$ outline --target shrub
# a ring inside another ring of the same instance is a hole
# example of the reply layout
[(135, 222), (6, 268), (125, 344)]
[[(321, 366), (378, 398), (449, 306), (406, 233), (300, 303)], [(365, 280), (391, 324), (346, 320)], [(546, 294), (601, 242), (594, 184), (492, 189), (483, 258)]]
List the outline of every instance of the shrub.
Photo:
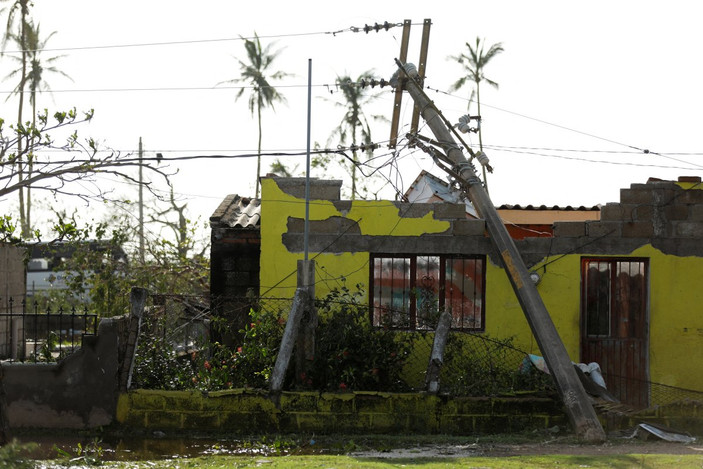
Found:
[(407, 336), (387, 328), (377, 328), (372, 325), (367, 304), (360, 301), (364, 294), (361, 286), (357, 285), (357, 291), (352, 293), (345, 287), (333, 291), (318, 304), (319, 321), (316, 343), (316, 355), (310, 375), (306, 381), (308, 385), (320, 390), (353, 390), (399, 391), (408, 389), (401, 378), (401, 371), (412, 347), (412, 343)]
[(240, 333), (243, 337), (242, 345), (235, 348), (216, 343), (211, 344), (209, 356), (194, 357), (195, 365), (197, 372), (194, 383), (197, 388), (205, 390), (227, 389), (241, 387), (266, 388), (275, 363), (276, 357), (281, 341), (285, 324), (280, 311), (276, 312), (259, 312), (252, 309), (249, 314), (250, 321)]

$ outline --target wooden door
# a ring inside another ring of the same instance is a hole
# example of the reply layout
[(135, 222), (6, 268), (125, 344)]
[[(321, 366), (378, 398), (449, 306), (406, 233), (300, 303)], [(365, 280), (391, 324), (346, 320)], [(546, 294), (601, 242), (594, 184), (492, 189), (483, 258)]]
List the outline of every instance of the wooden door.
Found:
[(647, 310), (648, 299), (647, 260), (635, 258), (582, 258), (581, 352), (581, 361), (585, 363), (595, 362), (599, 364), (609, 391), (623, 403), (638, 408), (646, 408), (649, 402), (648, 369), (648, 333)]

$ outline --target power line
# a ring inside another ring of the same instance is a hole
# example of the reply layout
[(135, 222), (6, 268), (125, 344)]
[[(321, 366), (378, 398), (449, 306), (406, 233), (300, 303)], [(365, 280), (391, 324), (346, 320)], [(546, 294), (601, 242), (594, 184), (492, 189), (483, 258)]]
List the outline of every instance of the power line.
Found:
[[(575, 161), (580, 161), (592, 163), (607, 164), (624, 166), (647, 167), (665, 169), (676, 169), (689, 170), (702, 169), (703, 166), (692, 164), (693, 163), (683, 162), (692, 165), (687, 167), (660, 165), (640, 163), (627, 162), (604, 160), (598, 160), (568, 156), (535, 152), (536, 151), (528, 151), (504, 148), (499, 151), (538, 156)], [(484, 145), (485, 148), (490, 146)]]
[[(703, 167), (690, 162), (679, 159), (660, 152), (652, 151), (646, 148), (643, 148), (614, 140), (586, 132), (575, 129), (562, 125), (536, 118), (488, 104), (481, 103), (482, 106), (491, 108), (503, 112), (544, 124), (603, 141), (635, 150), (639, 153), (646, 154), (652, 154), (700, 168)], [(439, 93), (458, 99), (467, 100), (467, 99), (434, 88), (428, 87), (427, 88)], [(693, 169), (691, 168), (680, 168), (683, 169)]]
[[(89, 46), (76, 46), (70, 47), (17, 50), (5, 51), (6, 54), (16, 54), (40, 52), (64, 52), (90, 50), (119, 49), (141, 47), (157, 47), (179, 45), (202, 44), (208, 44), (222, 42), (226, 42), (243, 41), (255, 39), (252, 35), (235, 37), (203, 39), (135, 43), (119, 44), (113, 44)], [(376, 23), (372, 26), (366, 24), (362, 27), (352, 26), (348, 28), (338, 30), (280, 34), (255, 36), (261, 39), (274, 39), (303, 37), (321, 35), (328, 35), (335, 36), (345, 33), (354, 33), (365, 32), (363, 33), (386, 31), (394, 27), (404, 26), (402, 22), (396, 23), (384, 22), (383, 24)]]
[[(135, 88), (105, 88), (83, 89), (65, 89), (37, 90), (37, 94), (69, 93), (73, 93), (77, 92), (81, 93), (122, 92), (163, 92), (186, 91), (220, 91), (239, 90), (254, 89), (254, 86), (211, 86), (207, 87), (203, 86), (185, 87), (171, 87)], [(307, 88), (307, 84), (293, 85), (278, 84), (270, 88)], [(336, 86), (336, 84), (318, 84), (310, 86), (317, 88), (327, 88)], [(0, 94), (15, 94), (15, 91), (0, 90)]]

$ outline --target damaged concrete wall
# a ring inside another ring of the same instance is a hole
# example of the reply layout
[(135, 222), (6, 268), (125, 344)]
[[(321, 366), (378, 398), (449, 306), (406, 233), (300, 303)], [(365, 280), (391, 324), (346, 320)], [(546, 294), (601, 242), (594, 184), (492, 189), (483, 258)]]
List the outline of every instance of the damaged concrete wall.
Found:
[(27, 363), (3, 363), (2, 368), (2, 383), (4, 387), (8, 422), (11, 428), (51, 428), (82, 429), (99, 427), (112, 423), (115, 415), (118, 393), (118, 319), (104, 319), (100, 322), (98, 335), (85, 337), (82, 348), (57, 364)]
[[(703, 391), (703, 375), (691, 367), (703, 361), (703, 290), (699, 284), (703, 274), (703, 188), (698, 180), (677, 181), (652, 181), (622, 189), (620, 201), (603, 206), (600, 220), (554, 223), (554, 237), (517, 240), (516, 244), (528, 268), (540, 275), (539, 291), (572, 359), (577, 363), (580, 358), (581, 295), (581, 257), (611, 256), (646, 258), (649, 266), (648, 339), (648, 363), (638, 364), (647, 368), (651, 382)], [(466, 219), (464, 206), (460, 204), (412, 204), (389, 201), (341, 201), (328, 180), (310, 203), (310, 254), (316, 259), (318, 278), (317, 296), (322, 297), (343, 278), (349, 288), (359, 284), (368, 289), (370, 278), (370, 253), (470, 254), (487, 256), (485, 301), (486, 307), (485, 334), (498, 338), (512, 338), (517, 347), (530, 353), (540, 354), (524, 315), (492, 244), (486, 235), (484, 221)], [(261, 286), (274, 287), (268, 296), (292, 297), (295, 287), (296, 263), (303, 251), (303, 231), (305, 212), (304, 179), (264, 178), (262, 182)]]

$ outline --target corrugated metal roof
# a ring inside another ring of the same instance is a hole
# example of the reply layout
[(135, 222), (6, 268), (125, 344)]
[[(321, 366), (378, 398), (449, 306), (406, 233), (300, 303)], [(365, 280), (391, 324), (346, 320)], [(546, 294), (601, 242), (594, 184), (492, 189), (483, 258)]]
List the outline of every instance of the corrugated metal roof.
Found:
[(244, 197), (241, 197), (235, 194), (231, 194), (226, 197), (215, 211), (210, 218), (211, 228), (215, 225), (225, 226), (233, 228), (238, 227), (243, 228), (258, 229), (260, 226), (261, 210), (261, 200)]

